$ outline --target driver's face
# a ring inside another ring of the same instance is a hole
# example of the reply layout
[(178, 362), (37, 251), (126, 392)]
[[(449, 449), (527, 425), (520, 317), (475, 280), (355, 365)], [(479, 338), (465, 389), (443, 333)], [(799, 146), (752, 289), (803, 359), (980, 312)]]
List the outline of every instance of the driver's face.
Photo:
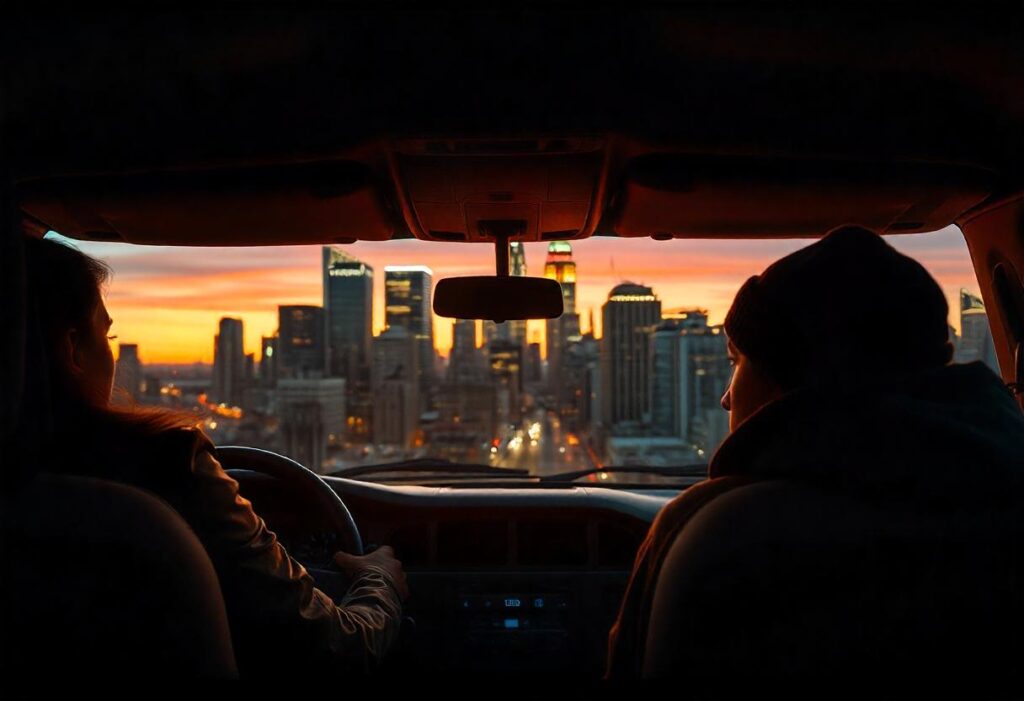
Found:
[(97, 406), (106, 406), (110, 401), (114, 380), (115, 364), (110, 342), (115, 336), (108, 336), (113, 322), (102, 300), (100, 300), (93, 312), (87, 332), (79, 333), (74, 330), (70, 332), (71, 358), (72, 372), (84, 397), (91, 403)]

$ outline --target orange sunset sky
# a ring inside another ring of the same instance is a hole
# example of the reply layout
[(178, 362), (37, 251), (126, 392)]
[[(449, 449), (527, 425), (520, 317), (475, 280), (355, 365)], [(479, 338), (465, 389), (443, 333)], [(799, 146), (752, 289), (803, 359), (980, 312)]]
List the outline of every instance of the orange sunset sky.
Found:
[[(213, 338), (221, 316), (243, 318), (246, 352), (258, 352), (260, 336), (276, 332), (278, 304), (323, 304), (320, 246), (294, 246), (251, 248), (200, 248), (136, 246), (125, 244), (74, 242), (80, 249), (109, 263), (115, 273), (105, 296), (119, 342), (137, 343), (143, 363), (213, 362)], [(648, 239), (621, 239), (601, 237), (572, 243), (578, 276), (577, 298), (584, 331), (589, 330), (588, 315), (592, 309), (600, 336), (600, 309), (611, 287), (626, 279), (651, 286), (666, 308), (701, 307), (709, 310), (711, 323), (720, 323), (741, 283), (780, 256), (809, 244), (811, 240), (678, 240), (659, 242)], [(385, 242), (360, 242), (343, 248), (375, 268), (374, 334), (384, 329), (383, 269), (387, 265), (426, 265), (434, 271), (434, 282), (443, 277), (493, 273), (493, 247), (482, 245), (405, 240)], [(966, 244), (958, 228), (950, 227), (935, 233), (886, 237), (898, 249), (920, 260), (942, 285), (951, 306), (950, 324), (959, 329), (958, 292), (961, 287), (977, 292), (977, 285)], [(547, 244), (528, 243), (525, 248), (529, 275), (542, 275)], [(434, 317), (435, 345), (444, 356), (451, 347), (451, 320)], [(531, 322), (530, 340), (542, 339), (543, 322)], [(865, 270), (864, 285), (871, 285), (870, 272)]]

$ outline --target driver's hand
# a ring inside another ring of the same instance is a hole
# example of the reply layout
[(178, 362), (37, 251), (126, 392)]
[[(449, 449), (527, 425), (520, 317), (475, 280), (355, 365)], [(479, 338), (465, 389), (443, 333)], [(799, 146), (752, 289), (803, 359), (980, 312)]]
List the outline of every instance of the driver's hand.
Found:
[(371, 567), (384, 570), (396, 586), (399, 594), (403, 601), (409, 597), (409, 591), (405, 573), (399, 560), (395, 557), (393, 549), (389, 546), (381, 546), (369, 554), (358, 556), (338, 551), (334, 556), (334, 563), (352, 579), (361, 571)]

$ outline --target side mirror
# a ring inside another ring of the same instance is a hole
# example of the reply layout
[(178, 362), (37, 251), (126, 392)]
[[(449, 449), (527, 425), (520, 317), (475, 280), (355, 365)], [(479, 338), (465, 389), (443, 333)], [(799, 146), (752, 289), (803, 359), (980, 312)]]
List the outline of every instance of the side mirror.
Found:
[(563, 301), (561, 287), (558, 282), (547, 278), (502, 276), (471, 276), (469, 277), (447, 278), (439, 281), (434, 292), (433, 309), (438, 316), (462, 319), (482, 319), (500, 322), (515, 320), (558, 318), (563, 312)]

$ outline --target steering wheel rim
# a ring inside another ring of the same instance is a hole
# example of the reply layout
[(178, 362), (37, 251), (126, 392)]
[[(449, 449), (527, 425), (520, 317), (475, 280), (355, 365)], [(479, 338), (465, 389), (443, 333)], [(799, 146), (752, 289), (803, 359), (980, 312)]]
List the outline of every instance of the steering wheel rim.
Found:
[(335, 534), (340, 549), (352, 555), (364, 555), (364, 549), (360, 532), (349, 510), (337, 493), (317, 474), (302, 464), (278, 453), (253, 447), (233, 446), (217, 446), (216, 455), (225, 470), (234, 469), (249, 470), (285, 481), (296, 488), (313, 503), (324, 516)]

